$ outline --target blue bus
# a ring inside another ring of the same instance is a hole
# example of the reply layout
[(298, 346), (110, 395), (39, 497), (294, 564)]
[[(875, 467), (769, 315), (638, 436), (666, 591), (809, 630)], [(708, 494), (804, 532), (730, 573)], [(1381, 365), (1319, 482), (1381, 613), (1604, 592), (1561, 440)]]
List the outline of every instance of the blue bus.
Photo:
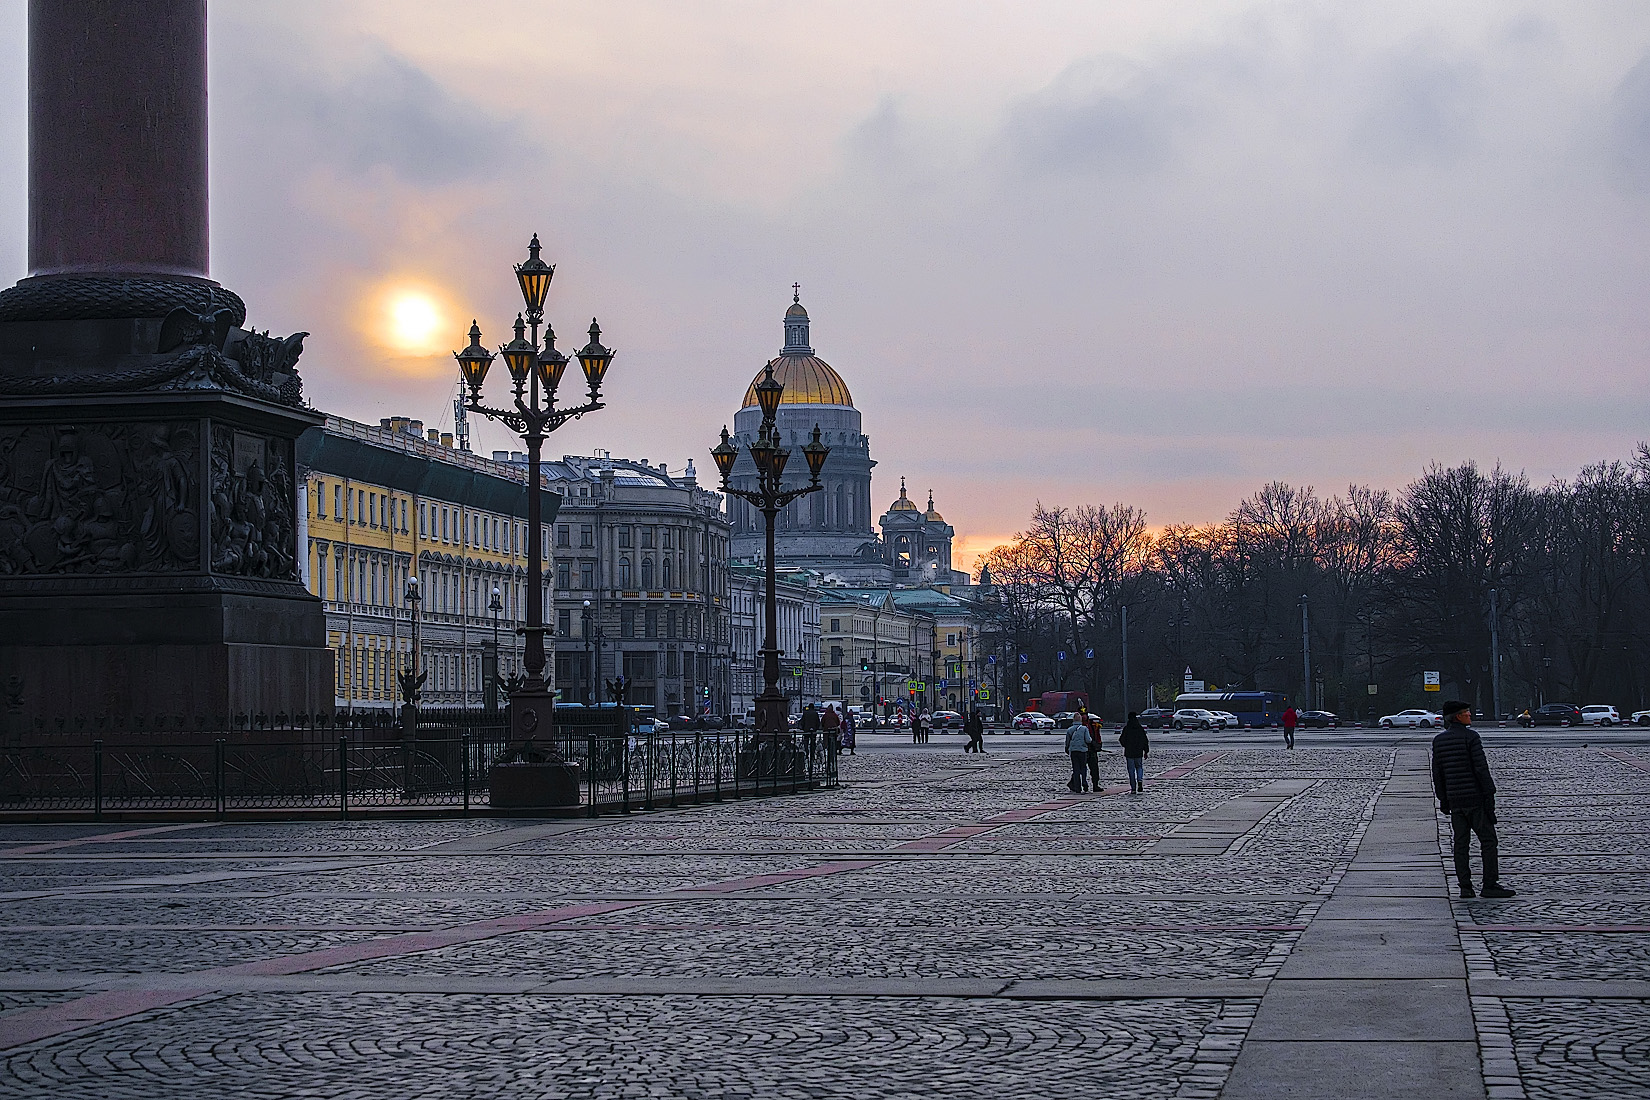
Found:
[(1184, 693), (1176, 696), (1175, 709), (1190, 708), (1227, 711), (1236, 715), (1245, 727), (1281, 727), (1283, 712), (1289, 705), (1287, 696), (1280, 693), (1259, 691), (1240, 692), (1202, 692)]

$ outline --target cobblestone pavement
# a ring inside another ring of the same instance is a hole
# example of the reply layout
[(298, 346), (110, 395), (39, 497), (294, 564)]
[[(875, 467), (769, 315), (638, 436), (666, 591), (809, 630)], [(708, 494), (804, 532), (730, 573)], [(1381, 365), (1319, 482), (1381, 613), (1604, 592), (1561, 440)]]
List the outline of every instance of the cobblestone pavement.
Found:
[[(583, 821), (460, 820), (0, 826), (0, 1097), (342, 1096), (379, 1097), (1217, 1097), (1280, 969), (1340, 885), (1391, 770), (1397, 734), (1326, 735), (1288, 755), (1271, 744), (1194, 735), (1158, 737), (1146, 794), (1128, 795), (1116, 752), (1106, 754), (1107, 792), (1073, 797), (1053, 743), (995, 737), (989, 757), (966, 757), (945, 737), (919, 749), (870, 734), (843, 764), (841, 790)], [(1650, 772), (1579, 744), (1558, 752), (1528, 734), (1490, 738), (1511, 902), (1452, 902), (1489, 1096), (1643, 1096), (1650, 1056)], [(1650, 748), (1618, 737), (1607, 747), (1641, 760)], [(1288, 796), (1250, 794), (1280, 778)]]

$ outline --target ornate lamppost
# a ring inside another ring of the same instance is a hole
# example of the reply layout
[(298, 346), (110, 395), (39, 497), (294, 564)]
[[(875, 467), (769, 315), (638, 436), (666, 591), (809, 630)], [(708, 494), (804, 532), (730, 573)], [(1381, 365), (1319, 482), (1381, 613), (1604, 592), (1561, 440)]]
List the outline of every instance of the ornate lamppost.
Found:
[(491, 650), (484, 652), (483, 665), (483, 709), (491, 715), (497, 711), (500, 679), (499, 617), (503, 609), (502, 595), (499, 587), (494, 586), (491, 590), (488, 606), (492, 621)]
[(553, 328), (547, 325), (543, 349), (538, 348), (538, 329), (544, 322), (543, 306), (555, 269), (540, 258), (541, 245), (535, 233), (529, 244), (529, 259), (514, 267), (526, 309), (515, 319), (514, 338), (499, 349), (513, 382), (514, 409), (495, 409), (482, 404), (481, 389), (494, 355), (482, 346), (480, 328), (473, 320), (468, 347), (454, 354), (470, 392), (464, 404), (470, 410), (504, 424), (523, 439), (528, 448), (528, 569), (523, 682), (510, 695), (511, 740), (523, 745), (537, 736), (549, 737), (553, 723), (553, 694), (544, 678), (545, 665), (540, 464), (542, 442), (563, 423), (604, 407), (599, 388), (615, 353), (600, 343), (600, 327), (593, 318), (587, 345), (576, 353), (588, 387), (588, 398), (583, 404), (557, 409), (557, 391), (569, 359), (555, 349)]
[(755, 441), (747, 446), (757, 472), (757, 487), (753, 490), (730, 487), (729, 478), (740, 450), (723, 427), (721, 443), (710, 451), (720, 474), (723, 493), (745, 499), (762, 512), (765, 522), (766, 545), (765, 564), (765, 643), (762, 648), (764, 689), (755, 701), (757, 746), (765, 732), (775, 739), (775, 765), (778, 769), (778, 736), (787, 730), (787, 700), (780, 688), (780, 652), (778, 645), (775, 542), (777, 512), (792, 501), (823, 488), (819, 476), (830, 449), (821, 442), (820, 428), (815, 424), (810, 442), (802, 447), (810, 477), (809, 484), (788, 490), (783, 487), (783, 474), (792, 452), (781, 446), (775, 420), (784, 387), (774, 376), (771, 362), (754, 388), (763, 418)]
[(420, 583), (415, 562), (409, 573), (406, 584), (405, 598), (409, 606), (412, 630), (412, 643), (409, 666), (397, 674), (403, 702), (402, 721), (416, 726), (416, 707), (420, 697), (421, 689), (427, 678), (427, 671), (421, 669), (420, 638), (420, 612), (422, 599)]

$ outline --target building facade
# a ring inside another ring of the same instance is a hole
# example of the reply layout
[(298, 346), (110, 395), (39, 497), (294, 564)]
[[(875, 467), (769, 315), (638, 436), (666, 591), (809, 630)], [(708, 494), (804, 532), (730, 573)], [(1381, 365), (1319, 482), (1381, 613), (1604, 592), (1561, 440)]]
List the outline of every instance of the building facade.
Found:
[[(780, 685), (796, 714), (809, 703), (821, 703), (824, 670), (821, 665), (821, 591), (818, 574), (805, 571), (780, 571), (776, 576), (777, 645), (781, 651)], [(732, 700), (730, 714), (736, 717), (754, 710), (755, 698), (765, 687), (759, 651), (765, 632), (765, 570), (760, 566), (736, 562), (730, 567), (732, 647)]]
[(934, 621), (921, 611), (899, 606), (894, 590), (828, 586), (821, 589), (821, 651), (824, 665), (822, 674), (825, 702), (874, 710), (885, 717), (910, 703), (910, 682), (920, 679), (929, 663), (928, 653)]
[[(329, 644), (336, 658), (336, 706), (344, 712), (394, 708), (400, 699), (396, 673), (413, 665), (413, 608), (406, 583), (412, 574), (419, 577), (418, 632), (422, 668), (428, 673), (420, 701), (428, 707), (476, 707), (484, 704), (484, 654), (498, 638), (499, 668), (504, 676), (521, 670), (521, 641), (516, 629), (526, 621), (526, 483), (522, 469), (453, 447), (452, 437), (424, 431), (420, 421), (396, 417), (372, 426), (329, 415), (325, 425), (302, 436), (298, 450), (302, 490), (300, 540), (305, 552), (303, 580), (324, 603)], [(556, 500), (549, 500), (546, 515), (554, 517)]]
[(546, 484), (559, 496), (559, 511), (553, 526), (552, 613), (547, 620), (555, 630), (555, 684), (563, 700), (586, 702), (604, 700), (603, 684), (622, 675), (630, 684), (627, 701), (655, 706), (659, 715), (728, 711), (733, 704), (729, 668), (732, 650), (728, 561), (730, 532), (720, 494), (699, 488), (692, 463), (675, 476), (662, 463), (614, 458), (605, 453), (591, 457), (571, 456), (542, 465)]

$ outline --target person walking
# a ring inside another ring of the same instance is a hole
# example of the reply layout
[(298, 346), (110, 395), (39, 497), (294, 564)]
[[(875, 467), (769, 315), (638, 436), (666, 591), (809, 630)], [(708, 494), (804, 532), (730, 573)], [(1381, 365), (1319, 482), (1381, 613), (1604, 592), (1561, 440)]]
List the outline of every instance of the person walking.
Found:
[(841, 718), (834, 704), (827, 706), (821, 718), (821, 725), (824, 741), (829, 747), (829, 751), (835, 753), (840, 747), (840, 740)]
[(1148, 736), (1136, 712), (1130, 712), (1119, 736), (1119, 743), (1123, 751), (1131, 793), (1142, 793), (1144, 789), (1144, 762), (1150, 751)]
[(1086, 706), (1079, 709), (1079, 719), (1089, 731), (1090, 743), (1087, 752), (1087, 764), (1091, 780), (1092, 789), (1096, 792), (1100, 790), (1100, 770), (1099, 757), (1101, 750), (1101, 736), (1102, 724), (1098, 717), (1087, 711)]
[(1087, 726), (1084, 722), (1075, 721), (1066, 729), (1065, 746), (1071, 761), (1072, 772), (1068, 787), (1073, 793), (1081, 793), (1087, 790), (1087, 763), (1089, 746), (1092, 740)]
[(1282, 723), (1286, 748), (1291, 750), (1294, 748), (1295, 732), (1300, 716), (1292, 704), (1284, 712), (1282, 716)]
[(1479, 734), (1472, 727), (1471, 704), (1456, 700), (1445, 703), (1442, 709), (1444, 727), (1433, 739), (1431, 749), (1431, 768), (1433, 787), (1442, 812), (1450, 818), (1453, 835), (1453, 853), (1460, 898), (1475, 897), (1470, 870), (1470, 847), (1472, 835), (1477, 834), (1483, 868), (1483, 898), (1510, 898), (1516, 893), (1498, 882), (1498, 843), (1494, 802), (1495, 788)]
[(983, 746), (984, 721), (982, 713), (976, 706), (971, 711), (967, 721), (966, 729), (969, 739), (964, 751), (972, 751), (979, 754), (985, 754)]
[(856, 736), (856, 722), (853, 711), (849, 710), (844, 715), (841, 727), (841, 747), (847, 750), (850, 755), (857, 755), (855, 746)]

